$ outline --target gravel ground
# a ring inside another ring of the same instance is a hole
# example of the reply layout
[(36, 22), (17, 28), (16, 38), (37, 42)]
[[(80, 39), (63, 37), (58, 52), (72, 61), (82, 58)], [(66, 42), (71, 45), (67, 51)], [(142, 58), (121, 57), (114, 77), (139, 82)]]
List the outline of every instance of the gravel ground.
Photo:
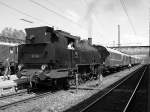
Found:
[(138, 67), (135, 67), (131, 70), (130, 71), (128, 70), (123, 71), (120, 73), (116, 73), (113, 75), (108, 76), (103, 78), (103, 81), (102, 86), (99, 87), (95, 85), (98, 83), (98, 80), (93, 81), (89, 81), (85, 84), (80, 85), (78, 90), (76, 93), (76, 89), (71, 89), (67, 91), (62, 90), (58, 91), (55, 93), (51, 94), (48, 96), (23, 104), (8, 108), (8, 109), (1, 111), (0, 112), (60, 112), (65, 110), (69, 108), (74, 105), (75, 105), (84, 100), (88, 98), (102, 89), (103, 89), (115, 82), (121, 78), (125, 76), (130, 72), (134, 70), (140, 66), (136, 66)]

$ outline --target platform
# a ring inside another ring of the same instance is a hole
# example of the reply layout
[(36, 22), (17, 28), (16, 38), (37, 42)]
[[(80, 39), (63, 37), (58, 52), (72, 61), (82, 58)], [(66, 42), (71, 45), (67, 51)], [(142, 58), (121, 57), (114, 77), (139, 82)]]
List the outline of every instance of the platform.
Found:
[(18, 85), (19, 84), (26, 82), (27, 82), (27, 79), (26, 78), (22, 79), (19, 79), (15, 76), (17, 75), (11, 75), (10, 78), (10, 80), (3, 80), (3, 76), (0, 76), (0, 96), (5, 95), (3, 94), (8, 94), (12, 92), (15, 92), (16, 88)]
[(119, 80), (130, 74), (132, 72), (141, 67), (143, 65), (139, 65), (134, 67), (133, 67), (129, 70), (130, 69), (126, 69), (122, 71), (112, 74), (104, 78), (102, 87), (101, 88), (103, 89), (109, 86)]

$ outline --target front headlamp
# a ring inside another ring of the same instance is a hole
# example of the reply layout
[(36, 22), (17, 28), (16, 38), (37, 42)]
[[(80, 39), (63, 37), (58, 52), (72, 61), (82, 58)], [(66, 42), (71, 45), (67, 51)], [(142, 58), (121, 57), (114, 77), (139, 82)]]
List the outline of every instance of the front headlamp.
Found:
[(48, 65), (44, 64), (41, 66), (41, 70), (45, 70), (47, 66)]
[(23, 67), (23, 64), (19, 64), (18, 67), (19, 72)]

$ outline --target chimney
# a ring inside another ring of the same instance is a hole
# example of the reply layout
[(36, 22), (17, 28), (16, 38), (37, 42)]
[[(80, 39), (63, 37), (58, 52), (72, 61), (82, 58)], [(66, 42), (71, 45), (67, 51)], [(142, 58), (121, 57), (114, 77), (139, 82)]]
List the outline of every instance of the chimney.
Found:
[(118, 49), (120, 46), (120, 25), (118, 23)]
[(88, 38), (88, 44), (91, 45), (92, 45), (92, 38)]

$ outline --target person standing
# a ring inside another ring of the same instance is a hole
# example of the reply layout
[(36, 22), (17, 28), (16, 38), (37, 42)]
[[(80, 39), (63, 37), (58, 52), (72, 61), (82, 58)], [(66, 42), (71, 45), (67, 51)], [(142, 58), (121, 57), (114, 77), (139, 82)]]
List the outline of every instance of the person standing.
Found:
[(7, 58), (4, 62), (4, 80), (7, 80), (5, 79), (9, 80), (10, 78), (10, 65), (9, 58)]
[(132, 66), (130, 62), (128, 66), (129, 68), (129, 72)]
[(102, 73), (103, 69), (103, 65), (100, 65), (100, 66), (98, 70), (98, 82), (99, 83), (95, 84), (101, 88), (103, 84), (103, 77)]

